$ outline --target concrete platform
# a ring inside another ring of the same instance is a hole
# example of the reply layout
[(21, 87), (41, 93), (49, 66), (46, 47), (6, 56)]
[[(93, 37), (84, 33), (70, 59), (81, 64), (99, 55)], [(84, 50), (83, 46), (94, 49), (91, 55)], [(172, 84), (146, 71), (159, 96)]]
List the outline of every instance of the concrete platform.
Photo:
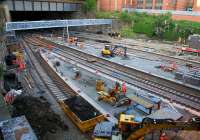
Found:
[[(130, 59), (124, 59), (121, 57), (116, 56), (116, 57), (109, 58), (105, 58), (101, 56), (101, 51), (104, 47), (104, 44), (95, 42), (93, 41), (86, 41), (83, 48), (79, 48), (73, 45), (70, 45), (62, 40), (62, 38), (60, 37), (53, 38), (45, 37), (45, 39), (52, 41), (58, 44), (63, 45), (74, 48), (87, 53), (103, 58), (108, 60), (112, 62), (119, 63), (119, 64), (134, 68), (134, 69), (138, 69), (138, 70), (153, 74), (154, 75), (170, 80), (175, 81), (180, 83), (185, 84), (183, 81), (177, 80), (175, 78), (175, 72), (164, 72), (163, 70), (156, 68), (156, 66), (165, 65), (170, 65), (174, 62), (169, 62), (160, 58), (152, 58), (147, 55), (133, 54), (127, 53), (129, 58)], [(178, 68), (177, 67), (177, 71), (188, 72), (190, 69), (185, 66), (186, 65), (177, 64)], [(195, 88), (199, 88), (197, 86), (189, 85)]]
[[(60, 66), (57, 69), (57, 74), (81, 96), (84, 98), (94, 106), (102, 113), (106, 115), (107, 113), (111, 117), (108, 117), (109, 120), (115, 123), (117, 122), (117, 118), (114, 116), (116, 116), (121, 112), (122, 112), (126, 111), (128, 106), (124, 106), (115, 108), (109, 104), (97, 100), (98, 96), (96, 89), (96, 80), (102, 79), (105, 83), (105, 89), (106, 91), (114, 86), (116, 81), (118, 81), (117, 79), (113, 78), (89, 68), (86, 67), (82, 65), (76, 63), (72, 61), (67, 61), (62, 57), (57, 55), (57, 54), (50, 52), (52, 53), (42, 53), (42, 55), (45, 59), (46, 61), (48, 58), (48, 62), (51, 67), (56, 71), (54, 67), (53, 66), (53, 62), (58, 61), (60, 62)], [(131, 96), (137, 94), (137, 92), (141, 92), (141, 95), (148, 98), (149, 94), (149, 93), (140, 90), (127, 84), (127, 96)], [(135, 109), (132, 114), (143, 118), (147, 116), (147, 114), (143, 112), (136, 109)], [(79, 70), (81, 73), (81, 77), (78, 81), (74, 79), (75, 74), (75, 70)], [(157, 111), (156, 109), (153, 109), (153, 113)], [(122, 80), (118, 82), (122, 83)], [(163, 105), (166, 103), (162, 103)]]

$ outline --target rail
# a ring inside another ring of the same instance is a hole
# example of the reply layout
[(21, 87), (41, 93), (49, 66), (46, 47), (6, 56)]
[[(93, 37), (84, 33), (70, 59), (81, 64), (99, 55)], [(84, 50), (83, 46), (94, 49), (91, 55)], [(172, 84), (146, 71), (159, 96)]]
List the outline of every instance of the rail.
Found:
[(33, 29), (50, 28), (66, 27), (73, 26), (80, 26), (97, 25), (107, 25), (112, 24), (112, 20), (110, 19), (76, 19), (72, 20), (55, 20), (37, 21), (32, 21), (14, 22), (7, 22), (6, 25), (5, 30), (7, 31), (24, 30)]

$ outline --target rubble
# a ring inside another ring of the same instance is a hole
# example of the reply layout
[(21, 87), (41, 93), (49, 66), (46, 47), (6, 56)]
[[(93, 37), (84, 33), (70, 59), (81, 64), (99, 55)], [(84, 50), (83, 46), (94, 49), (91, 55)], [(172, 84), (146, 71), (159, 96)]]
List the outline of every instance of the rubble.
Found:
[(50, 105), (44, 98), (38, 98), (30, 96), (26, 96), (20, 95), (14, 100), (13, 105), (14, 107), (12, 116), (14, 117), (18, 116), (25, 115), (31, 126), (39, 139), (42, 139), (48, 132), (52, 133), (56, 133), (57, 129), (60, 128), (67, 131), (68, 127), (61, 119), (60, 116), (56, 114), (51, 110)]

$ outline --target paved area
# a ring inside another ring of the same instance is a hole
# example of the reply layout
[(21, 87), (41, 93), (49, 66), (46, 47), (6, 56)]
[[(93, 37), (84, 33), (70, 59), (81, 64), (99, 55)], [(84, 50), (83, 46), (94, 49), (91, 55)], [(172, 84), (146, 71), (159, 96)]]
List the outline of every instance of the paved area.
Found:
[[(172, 65), (172, 62), (169, 62), (165, 60), (163, 60), (159, 58), (152, 58), (147, 56), (135, 54), (129, 54), (128, 52), (129, 59), (125, 59), (122, 57), (118, 57), (118, 56), (110, 58), (103, 58), (109, 60), (112, 62), (114, 62), (131, 67), (136, 69), (150, 73), (164, 78), (167, 79), (179, 82), (185, 84), (185, 83), (179, 80), (174, 79), (175, 77), (175, 73), (173, 72), (165, 72), (162, 70), (158, 68), (156, 68), (156, 66), (163, 65)], [(87, 53), (92, 54), (99, 57), (103, 57), (101, 55), (101, 51), (104, 46), (104, 44), (99, 43), (91, 41), (87, 42), (87, 40), (84, 45), (84, 48), (75, 47), (76, 46), (71, 45), (71, 47), (74, 47), (77, 49), (78, 49)], [(65, 42), (62, 41), (62, 38), (58, 37), (54, 38), (50, 38), (46, 37), (47, 40), (50, 40), (58, 44), (69, 46), (69, 44)], [(185, 66), (180, 64), (181, 65), (176, 65), (178, 66), (177, 71), (182, 71), (186, 72), (190, 70), (190, 69)]]
[[(98, 73), (94, 70), (87, 68), (84, 66), (80, 64), (74, 64), (74, 62), (69, 62), (63, 61), (66, 59), (59, 56), (54, 53), (49, 54), (48, 52), (48, 62), (51, 66), (53, 62), (58, 61), (61, 63), (59, 67), (57, 69), (59, 75), (63, 77), (64, 80), (72, 87), (76, 90), (79, 91), (79, 95), (81, 93), (83, 94), (80, 96), (84, 96), (85, 93), (88, 97), (84, 97), (85, 98), (91, 102), (94, 101), (102, 108), (107, 112), (112, 115), (115, 116), (121, 112), (123, 112), (127, 110), (127, 106), (114, 108), (110, 105), (101, 101), (98, 101), (97, 99), (99, 95), (97, 94), (96, 87), (96, 80), (102, 79), (105, 83), (105, 87), (106, 91), (111, 88), (114, 87), (116, 81), (118, 81), (117, 79), (108, 76), (98, 72)], [(127, 93), (126, 95), (131, 97), (132, 96), (139, 92), (145, 97), (146, 96), (147, 97), (150, 93), (145, 92), (138, 89), (129, 85), (127, 85)], [(147, 116), (147, 114), (139, 110), (135, 109), (136, 110), (133, 110), (132, 114), (136, 116), (142, 117), (142, 118)], [(81, 78), (78, 80), (74, 80), (75, 74), (75, 69), (80, 71), (81, 73)], [(163, 117), (165, 118), (165, 116), (161, 115), (163, 114), (158, 112), (157, 114), (159, 114)], [(176, 116), (171, 115), (170, 118), (175, 118)], [(155, 108), (152, 113), (157, 112)], [(163, 106), (166, 106), (166, 104), (162, 102)], [(45, 57), (45, 54), (43, 54), (43, 57)], [(118, 82), (122, 83), (122, 80)], [(174, 114), (176, 115), (176, 113), (174, 110)], [(177, 114), (180, 115), (180, 114), (181, 113)]]

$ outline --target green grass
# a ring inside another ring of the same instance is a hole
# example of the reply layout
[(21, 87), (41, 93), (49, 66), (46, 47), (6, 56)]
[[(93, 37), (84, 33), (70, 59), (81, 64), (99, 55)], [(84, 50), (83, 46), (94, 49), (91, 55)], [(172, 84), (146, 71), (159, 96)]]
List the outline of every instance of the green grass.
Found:
[(127, 26), (126, 26), (122, 28), (120, 32), (122, 37), (130, 38), (134, 38), (136, 35), (133, 31), (133, 29)]

